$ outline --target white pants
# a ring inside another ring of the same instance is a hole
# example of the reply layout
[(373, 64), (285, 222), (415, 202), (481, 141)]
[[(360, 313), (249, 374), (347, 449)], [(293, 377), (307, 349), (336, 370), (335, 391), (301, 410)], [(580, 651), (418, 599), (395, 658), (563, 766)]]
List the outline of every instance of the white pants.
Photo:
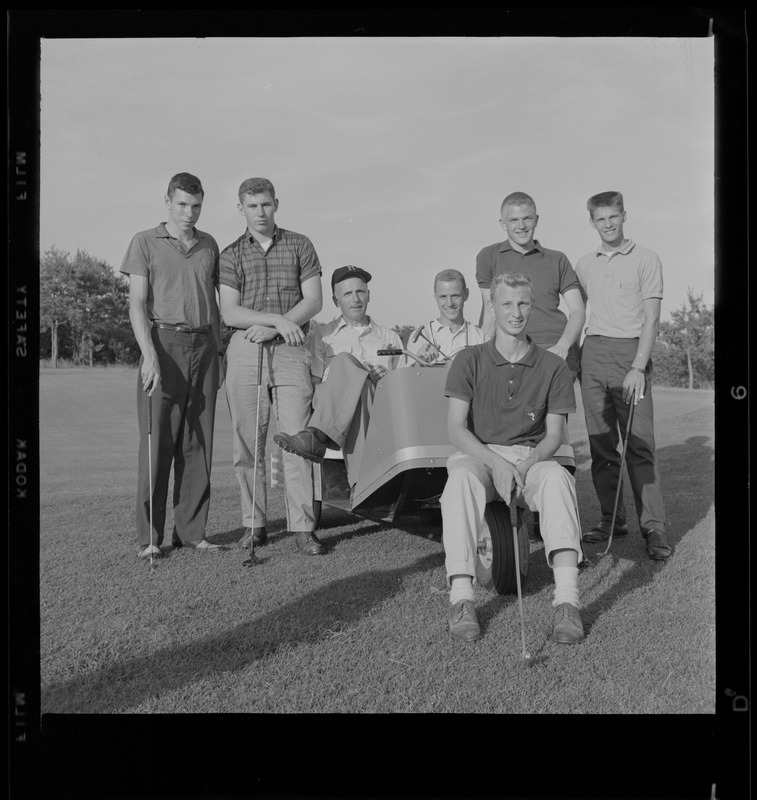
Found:
[[(478, 459), (457, 451), (447, 461), (448, 477), (441, 499), (443, 523), (443, 543), (445, 547), (447, 580), (454, 575), (471, 575), (475, 580), (477, 559), (477, 543), (485, 527), (484, 514), (487, 503), (497, 500), (509, 502), (510, 498), (501, 498), (494, 487), (491, 469)], [(540, 528), (548, 565), (552, 567), (552, 555), (555, 551), (569, 549), (577, 552), (579, 563), (582, 557), (580, 528), (574, 477), (554, 460), (535, 463), (528, 471), (523, 492), (518, 498), (518, 503), (540, 513)], [(515, 464), (526, 459), (532, 448), (521, 446), (486, 445), (502, 457)]]

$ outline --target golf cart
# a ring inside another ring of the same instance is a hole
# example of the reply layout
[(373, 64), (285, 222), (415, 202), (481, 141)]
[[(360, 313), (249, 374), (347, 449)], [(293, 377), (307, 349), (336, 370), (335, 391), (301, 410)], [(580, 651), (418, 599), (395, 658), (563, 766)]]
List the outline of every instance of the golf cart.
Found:
[[(342, 509), (363, 517), (390, 524), (400, 516), (440, 515), (440, 497), (447, 479), (446, 461), (455, 451), (447, 436), (447, 401), (443, 392), (450, 362), (427, 365), (405, 350), (381, 350), (380, 355), (405, 355), (416, 362), (413, 366), (392, 370), (378, 382), (371, 411), (364, 451), (355, 485), (350, 487), (341, 451), (329, 450), (323, 463), (314, 463), (314, 493), (316, 517), (320, 518), (322, 504)], [(501, 594), (516, 593), (515, 551), (508, 505), (500, 501), (489, 503), (485, 513), (485, 527), (478, 544), (477, 578), (482, 585)], [(528, 569), (529, 533), (524, 509), (518, 508), (518, 533), (521, 580), (525, 579)], [(572, 450), (564, 459), (574, 463)]]

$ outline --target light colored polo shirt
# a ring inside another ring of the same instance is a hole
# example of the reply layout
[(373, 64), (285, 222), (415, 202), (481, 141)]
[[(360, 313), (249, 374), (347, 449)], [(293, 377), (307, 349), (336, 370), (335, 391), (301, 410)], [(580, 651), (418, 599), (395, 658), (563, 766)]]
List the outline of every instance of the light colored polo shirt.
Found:
[(519, 362), (510, 362), (497, 350), (494, 338), (481, 345), (472, 346), (460, 352), (449, 368), (444, 394), (470, 403), (469, 427), (479, 440), (486, 444), (536, 446), (546, 435), (546, 417), (548, 413), (567, 414), (576, 411), (575, 395), (570, 371), (565, 361), (555, 354), (537, 346), (529, 337), (530, 348)]
[(126, 252), (120, 271), (126, 275), (140, 275), (148, 278), (148, 293), (146, 304), (148, 318), (155, 321), (200, 327), (212, 324), (218, 329), (219, 315), (215, 292), (219, 281), (219, 249), (214, 237), (195, 228), (194, 233), (196, 243), (187, 251), (166, 229), (164, 222), (155, 228), (138, 233), (134, 236)]
[(311, 373), (315, 378), (327, 379), (330, 361), (337, 355), (344, 352), (350, 353), (366, 367), (382, 366), (388, 370), (397, 368), (400, 356), (378, 356), (377, 351), (381, 349), (402, 349), (401, 339), (395, 331), (375, 323), (369, 316), (369, 325), (358, 327), (348, 325), (341, 315), (329, 323), (316, 327), (307, 343), (311, 353)]
[[(442, 353), (450, 358), (467, 346), (484, 343), (486, 338), (481, 328), (467, 321), (455, 332), (447, 325), (440, 324), (436, 318), (424, 325), (423, 334), (432, 342), (439, 347)], [(407, 348), (409, 352), (416, 353), (427, 344), (426, 340), (420, 337), (413, 343), (413, 336), (418, 332), (416, 327), (409, 338)], [(443, 357), (436, 352), (430, 363), (445, 361)], [(416, 363), (411, 359), (406, 359), (409, 365)]]
[(656, 252), (636, 245), (631, 239), (620, 249), (607, 254), (601, 247), (580, 258), (576, 265), (576, 272), (590, 304), (587, 335), (598, 335), (617, 338), (639, 338), (644, 324), (643, 299), (663, 298), (663, 283), (662, 264)]

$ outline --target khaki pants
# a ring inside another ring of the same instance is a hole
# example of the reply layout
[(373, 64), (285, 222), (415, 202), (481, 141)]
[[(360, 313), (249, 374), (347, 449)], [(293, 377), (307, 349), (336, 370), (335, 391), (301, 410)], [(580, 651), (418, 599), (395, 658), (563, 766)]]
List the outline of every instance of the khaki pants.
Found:
[[(497, 500), (509, 502), (510, 498), (500, 498), (494, 487), (491, 470), (481, 461), (462, 452), (456, 452), (447, 461), (448, 478), (441, 499), (443, 526), (443, 541), (446, 557), (445, 564), (448, 582), (452, 575), (471, 575), (475, 580), (477, 559), (477, 543), (485, 528), (484, 514), (487, 503)], [(579, 563), (582, 558), (580, 525), (574, 479), (565, 468), (553, 461), (535, 463), (527, 473), (524, 492), (517, 502), (540, 514), (540, 526), (547, 562), (552, 568), (552, 554), (558, 550), (568, 549), (577, 551)], [(527, 458), (532, 448), (521, 446), (487, 445), (497, 454), (515, 464)]]
[[(310, 355), (306, 347), (295, 347), (284, 344), (264, 344), (258, 427), (256, 433), (257, 401), (258, 345), (245, 339), (242, 331), (237, 331), (232, 337), (226, 352), (226, 393), (232, 425), (234, 470), (240, 487), (243, 527), (261, 527), (266, 524), (267, 494), (265, 447), (272, 408), (279, 432), (294, 434), (306, 428), (311, 410), (312, 386), (310, 375)], [(297, 532), (314, 531), (312, 468), (310, 462), (283, 450), (282, 457), (286, 489), (285, 495), (287, 530)], [(257, 483), (254, 508), (252, 500), (254, 475)]]
[(343, 452), (350, 487), (354, 486), (359, 474), (375, 387), (365, 366), (349, 353), (340, 353), (332, 359), (326, 381), (316, 386), (313, 414), (308, 424), (326, 434)]

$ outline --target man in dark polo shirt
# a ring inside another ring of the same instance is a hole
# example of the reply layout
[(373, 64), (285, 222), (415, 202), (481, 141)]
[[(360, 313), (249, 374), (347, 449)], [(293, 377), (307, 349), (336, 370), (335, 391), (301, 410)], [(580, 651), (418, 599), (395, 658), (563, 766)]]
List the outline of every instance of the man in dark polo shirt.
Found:
[[(536, 344), (555, 353), (567, 362), (574, 381), (579, 367), (579, 353), (578, 342), (586, 316), (580, 283), (565, 253), (543, 247), (534, 237), (539, 218), (534, 200), (524, 192), (515, 192), (507, 196), (501, 205), (500, 222), (507, 234), (507, 240), (484, 247), (476, 258), (476, 279), (482, 294), (481, 326), (487, 336), (493, 334), (494, 322), (489, 301), (492, 282), (496, 275), (505, 272), (526, 274), (532, 279), (534, 308), (528, 323), (527, 333)], [(561, 295), (568, 307), (568, 318), (559, 307)]]
[[(189, 173), (179, 173), (170, 180), (165, 200), (169, 220), (153, 229), (138, 233), (129, 245), (120, 270), (130, 277), (130, 319), (141, 353), (137, 391), (137, 411), (140, 436), (138, 468), (137, 513), (138, 557), (159, 557), (165, 521), (169, 475), (174, 464), (174, 515), (173, 544), (203, 551), (216, 551), (223, 548), (204, 539), (210, 499), (210, 481), (216, 395), (219, 384), (220, 325), (217, 297), (219, 247), (213, 237), (195, 228), (205, 196), (200, 180)], [(149, 486), (147, 403), (151, 403), (153, 484)], [(153, 533), (149, 525), (150, 492), (153, 498)]]
[(572, 644), (583, 640), (584, 634), (579, 612), (578, 565), (581, 558), (581, 541), (574, 478), (552, 458), (561, 443), (566, 414), (575, 411), (575, 398), (569, 369), (562, 358), (537, 346), (526, 334), (526, 326), (534, 306), (532, 283), (528, 276), (506, 272), (494, 277), (490, 298), (491, 312), (495, 322), (495, 337), (484, 344), (472, 346), (459, 353), (451, 365), (444, 393), (449, 398), (448, 431), (451, 443), (459, 449), (447, 462), (448, 478), (441, 500), (447, 578), (451, 590), (447, 625), (453, 638), (468, 642), (481, 637), (474, 602), (478, 536), (486, 504), (499, 498), (509, 502), (515, 486), (521, 503), (540, 513), (545, 555), (555, 577), (553, 638), (556, 642)]
[[(295, 433), (305, 427), (310, 416), (313, 391), (310, 376), (310, 357), (305, 341), (310, 321), (322, 309), (321, 266), (312, 243), (307, 236), (276, 226), (275, 217), (279, 204), (272, 182), (265, 178), (249, 178), (240, 185), (238, 209), (248, 224), (243, 235), (224, 249), (220, 257), (220, 302), (224, 323), (235, 330), (226, 352), (226, 391), (233, 431), (233, 463), (241, 494), (242, 520), (245, 532), (239, 546), (248, 547), (251, 536), (257, 546), (267, 542), (266, 516), (267, 512), (265, 449), (272, 407), (279, 431)], [(286, 452), (283, 456), (287, 529), (295, 534), (296, 545), (304, 555), (319, 555), (326, 551), (314, 533), (312, 466), (308, 462)], [(263, 346), (262, 391), (257, 386), (259, 344)], [(253, 480), (258, 480), (253, 507)]]

